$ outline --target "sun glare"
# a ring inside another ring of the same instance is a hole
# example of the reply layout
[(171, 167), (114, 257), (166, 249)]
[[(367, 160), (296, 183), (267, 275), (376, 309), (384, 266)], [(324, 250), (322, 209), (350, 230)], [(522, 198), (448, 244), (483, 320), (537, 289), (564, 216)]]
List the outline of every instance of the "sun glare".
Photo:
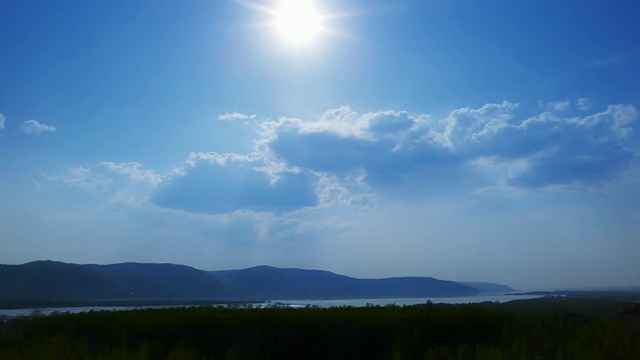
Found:
[(266, 14), (266, 18), (257, 23), (249, 24), (250, 28), (270, 29), (279, 38), (280, 42), (285, 44), (287, 48), (316, 49), (320, 37), (325, 35), (347, 39), (353, 39), (350, 35), (342, 32), (333, 27), (337, 19), (358, 16), (358, 12), (351, 11), (333, 12), (337, 9), (318, 7), (318, 0), (234, 0), (240, 4), (250, 9)]
[(321, 17), (315, 8), (312, 0), (281, 0), (278, 8), (275, 13), (275, 26), (279, 34), (286, 41), (295, 44), (302, 44), (307, 43), (321, 30)]

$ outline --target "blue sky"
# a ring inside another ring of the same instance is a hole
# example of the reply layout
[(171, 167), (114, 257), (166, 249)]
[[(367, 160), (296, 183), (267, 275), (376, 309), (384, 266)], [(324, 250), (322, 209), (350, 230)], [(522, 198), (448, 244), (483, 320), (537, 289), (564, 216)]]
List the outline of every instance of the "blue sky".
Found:
[(638, 111), (640, 104), (640, 5), (633, 0), (583, 2), (468, 0), (317, 0), (314, 5), (323, 16), (321, 32), (304, 44), (288, 44), (270, 24), (278, 1), (155, 1), (63, 2), (7, 0), (0, 5), (0, 263), (14, 264), (43, 259), (80, 263), (173, 262), (214, 270), (267, 264), (284, 267), (320, 268), (357, 277), (428, 276), (454, 280), (503, 282), (521, 288), (624, 286), (640, 284), (640, 121)]

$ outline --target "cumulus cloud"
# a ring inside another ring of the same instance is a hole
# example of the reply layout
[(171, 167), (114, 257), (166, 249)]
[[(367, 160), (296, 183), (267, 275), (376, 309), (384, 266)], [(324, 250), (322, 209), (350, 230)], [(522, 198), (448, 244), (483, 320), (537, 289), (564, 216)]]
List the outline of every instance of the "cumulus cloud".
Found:
[(237, 120), (252, 120), (256, 118), (256, 114), (250, 115), (248, 115), (237, 112), (231, 112), (233, 113), (228, 113), (222, 114), (218, 116), (218, 120), (228, 121)]
[(0, 129), (4, 129), (6, 119), (3, 114), (0, 114)]
[(486, 195), (502, 193), (521, 194), (542, 189), (582, 188), (599, 186), (619, 177), (639, 155), (634, 152), (638, 112), (634, 106), (622, 104), (608, 106), (605, 110), (581, 116), (568, 116), (551, 110), (527, 116), (519, 115), (519, 104), (505, 101), (481, 106), (458, 108), (439, 118), (426, 114), (413, 115), (407, 112), (390, 110), (359, 114), (346, 105), (331, 109), (315, 119), (284, 118), (261, 122), (253, 152), (246, 154), (207, 152), (193, 152), (178, 166), (163, 176), (136, 163), (100, 163), (90, 167), (73, 167), (65, 177), (47, 177), (89, 190), (104, 191), (118, 187), (131, 188), (133, 184), (146, 184), (142, 192), (151, 203), (159, 207), (203, 214), (225, 214), (242, 212), (283, 214), (346, 206), (360, 209), (371, 207), (383, 196), (402, 193), (414, 197), (423, 194), (447, 191)]
[(38, 135), (43, 132), (56, 132), (56, 127), (52, 126), (41, 123), (35, 120), (27, 120), (22, 122), (20, 129), (22, 132), (28, 135)]
[(513, 111), (518, 108), (519, 104), (505, 101), (503, 103), (487, 104), (480, 108), (474, 109), (468, 107), (454, 110), (450, 113), (448, 117), (439, 121), (444, 127), (443, 131), (439, 133), (437, 129), (431, 129), (430, 134), (433, 139), (438, 141), (443, 146), (452, 150), (461, 150), (466, 149), (470, 146), (475, 146), (481, 138), (500, 131), (510, 125), (510, 121), (514, 118)]
[[(582, 117), (563, 117), (551, 112), (545, 112), (529, 118), (518, 118), (515, 113), (518, 104), (505, 101), (476, 108), (462, 108), (454, 110), (446, 117), (436, 120), (427, 115), (412, 116), (404, 112), (387, 111), (360, 115), (345, 106), (330, 110), (317, 120), (281, 119), (266, 125), (269, 130), (264, 144), (277, 157), (291, 166), (334, 175), (341, 178), (360, 173), (367, 183), (376, 187), (404, 182), (428, 182), (437, 177), (448, 176), (462, 177), (449, 179), (451, 183), (463, 181), (465, 165), (480, 159), (492, 159), (492, 171), (503, 170), (498, 182), (511, 186), (530, 188), (573, 184), (592, 185), (611, 179), (627, 166), (633, 157), (633, 152), (626, 146), (638, 116), (637, 110), (631, 105), (612, 105), (602, 112)], [(569, 106), (563, 101), (560, 107)]]
[(161, 207), (201, 213), (218, 214), (240, 211), (250, 211), (256, 213), (268, 212), (281, 214), (299, 211), (346, 205), (366, 208), (375, 203), (375, 195), (371, 194), (360, 176), (339, 177), (334, 174), (301, 168), (287, 163), (278, 157), (260, 141), (256, 141), (256, 151), (247, 155), (233, 153), (199, 152), (191, 153), (181, 166), (175, 168), (166, 176), (153, 193), (151, 200), (154, 204)]
[[(403, 168), (410, 165), (414, 158), (426, 155), (423, 150), (411, 145), (418, 139), (412, 139), (423, 135), (419, 129), (419, 121), (405, 113), (397, 112), (385, 112), (371, 113), (360, 116), (351, 111), (347, 106), (327, 111), (318, 121), (304, 121), (297, 119), (282, 119), (277, 122), (265, 125), (270, 130), (265, 134), (267, 140), (264, 145), (275, 157), (294, 167), (335, 175), (343, 179), (363, 173), (370, 183), (376, 176), (381, 181), (387, 181), (393, 173), (404, 172)], [(440, 156), (445, 150), (435, 149), (432, 159)]]
[(507, 124), (511, 117), (510, 111), (518, 105), (506, 102), (501, 104), (490, 104), (479, 109), (464, 108), (453, 111), (447, 118), (436, 121), (427, 115), (412, 116), (403, 111), (384, 111), (359, 115), (347, 107), (329, 110), (316, 121), (303, 121), (299, 119), (286, 119), (264, 124), (268, 129), (265, 145), (277, 157), (292, 166), (335, 175), (343, 179), (358, 174), (369, 184), (395, 184), (410, 175), (435, 177), (433, 172), (440, 172), (464, 161), (460, 154), (461, 149), (474, 142), (474, 137), (493, 131)]
[(267, 172), (261, 171), (251, 159), (240, 156), (227, 156), (210, 153), (208, 154), (193, 154), (188, 161), (189, 165), (184, 172), (175, 174), (157, 189), (152, 198), (152, 202), (162, 207), (207, 213), (226, 213), (242, 210), (249, 210), (259, 212), (285, 212), (318, 205), (316, 190), (317, 181), (313, 175), (301, 172), (281, 172), (275, 181)]
[(628, 166), (634, 155), (627, 147), (627, 140), (633, 131), (632, 126), (638, 116), (637, 110), (632, 105), (611, 105), (606, 111), (581, 118), (568, 118), (546, 113), (526, 119), (518, 124), (512, 124), (482, 140), (477, 151), (468, 155), (479, 154), (493, 157), (496, 162), (512, 163), (517, 162), (519, 166), (505, 174), (504, 180), (509, 184), (520, 187), (536, 188), (549, 186), (578, 184), (583, 185), (593, 185), (612, 179)]

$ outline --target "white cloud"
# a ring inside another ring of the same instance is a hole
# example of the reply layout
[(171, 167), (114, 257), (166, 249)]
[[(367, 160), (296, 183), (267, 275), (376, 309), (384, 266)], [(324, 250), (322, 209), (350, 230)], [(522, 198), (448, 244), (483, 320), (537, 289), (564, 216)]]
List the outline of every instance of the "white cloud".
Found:
[(243, 161), (241, 160), (250, 161), (254, 160), (250, 156), (242, 155), (234, 153), (225, 153), (209, 152), (205, 153), (201, 152), (191, 152), (184, 163), (190, 167), (196, 167), (199, 162), (203, 161), (220, 165), (224, 165), (226, 161), (230, 160)]
[(22, 132), (28, 135), (38, 135), (43, 132), (56, 132), (56, 127), (52, 126), (41, 123), (35, 120), (27, 120), (22, 122), (20, 129)]
[(316, 185), (317, 179), (312, 173), (288, 172), (279, 173), (276, 181), (266, 171), (261, 171), (251, 159), (243, 156), (226, 156), (214, 153), (196, 153), (189, 157), (188, 166), (180, 176), (174, 176), (164, 183), (155, 191), (152, 202), (158, 206), (195, 212), (220, 214), (238, 211), (273, 212), (277, 213), (288, 212), (318, 205), (318, 198)]
[(329, 109), (316, 120), (307, 120), (283, 117), (276, 121), (264, 122), (260, 124), (263, 130), (262, 138), (264, 139), (275, 136), (275, 132), (287, 130), (299, 132), (303, 134), (318, 134), (323, 133), (336, 135), (342, 138), (354, 138), (371, 141), (375, 141), (384, 138), (395, 138), (400, 141), (408, 132), (413, 131), (429, 118), (424, 116), (414, 117), (405, 111), (395, 111), (391, 110), (365, 113), (361, 115), (354, 111), (347, 104), (336, 108)]
[(391, 110), (358, 114), (347, 105), (332, 109), (315, 119), (284, 118), (259, 123), (262, 130), (256, 137), (254, 151), (247, 154), (206, 152), (191, 152), (183, 162), (163, 176), (134, 162), (122, 163), (102, 162), (92, 166), (72, 168), (66, 176), (46, 178), (86, 189), (107, 193), (122, 188), (116, 202), (130, 202), (128, 198), (142, 199), (160, 207), (196, 212), (220, 214), (241, 211), (291, 213), (302, 210), (343, 207), (368, 208), (389, 194), (412, 193), (417, 197), (446, 182), (451, 189), (487, 194), (506, 189), (510, 193), (565, 187), (599, 186), (619, 177), (635, 154), (627, 146), (639, 113), (633, 105), (611, 105), (604, 111), (581, 117), (569, 117), (546, 111), (530, 117), (516, 117), (517, 104), (505, 101), (474, 108), (457, 108), (439, 121), (424, 113), (415, 117), (406, 112)]
[(0, 129), (4, 129), (4, 127), (6, 119), (3, 114), (0, 114)]
[(144, 182), (148, 183), (152, 185), (157, 185), (163, 178), (153, 170), (149, 170), (143, 169), (143, 164), (136, 162), (125, 162), (117, 164), (110, 162), (101, 162), (95, 166), (103, 166), (117, 174), (124, 175), (128, 177), (132, 180), (138, 182)]
[(76, 167), (69, 169), (67, 176), (56, 176), (44, 175), (45, 178), (51, 181), (57, 181), (87, 190), (103, 191), (119, 183), (125, 182), (144, 183), (154, 186), (161, 182), (162, 176), (151, 170), (144, 169), (142, 164), (135, 162), (125, 162), (121, 163), (105, 162), (101, 162), (89, 167)]
[(218, 116), (218, 120), (226, 121), (241, 120), (252, 120), (256, 118), (256, 114), (250, 115), (248, 115), (237, 112), (232, 112), (234, 113), (228, 113), (222, 114)]
[(569, 101), (564, 101), (546, 102), (540, 101), (538, 106), (542, 109), (549, 111), (556, 112), (560, 112), (568, 110), (570, 108), (571, 102)]
[(363, 118), (358, 116), (358, 112), (353, 111), (348, 105), (344, 105), (337, 108), (330, 109), (323, 114), (318, 121), (298, 121), (298, 123), (301, 127), (301, 132), (305, 133), (322, 132), (328, 132), (337, 134), (341, 136), (346, 136), (363, 137), (367, 125)]
[(265, 122), (261, 124), (263, 131), (262, 137), (266, 138), (276, 133), (273, 132), (288, 129), (298, 131), (302, 133), (329, 133), (344, 137), (348, 137), (367, 138), (366, 134), (367, 122), (348, 106), (344, 105), (337, 108), (333, 108), (328, 110), (316, 120), (304, 120), (296, 118), (292, 118), (282, 117), (276, 121)]
[(580, 111), (586, 111), (590, 109), (591, 105), (591, 101), (587, 98), (580, 98), (576, 100), (576, 105)]
[[(475, 142), (480, 138), (489, 134), (494, 133), (505, 127), (509, 126), (509, 122), (514, 118), (513, 111), (518, 108), (519, 104), (503, 101), (502, 103), (486, 104), (478, 109), (474, 109), (467, 107), (453, 110), (447, 118), (440, 120), (440, 123), (444, 124), (444, 131), (436, 137), (441, 140), (441, 144), (447, 148), (452, 149), (463, 147), (469, 143)], [(432, 136), (437, 133), (431, 132)]]
[(228, 161), (249, 161), (249, 162), (257, 160), (257, 159), (250, 155), (242, 155), (234, 153), (200, 152), (191, 152), (182, 165), (173, 168), (165, 177), (169, 180), (174, 177), (179, 176), (185, 176), (187, 172), (203, 163), (223, 165)]
[(627, 138), (633, 131), (631, 125), (638, 117), (638, 111), (634, 106), (630, 105), (616, 104), (618, 105), (610, 105), (606, 111), (594, 114), (586, 117), (581, 120), (580, 123), (586, 126), (594, 127), (600, 125), (607, 127), (617, 136), (620, 138)]
[(43, 175), (47, 180), (61, 182), (71, 186), (78, 187), (87, 190), (100, 190), (106, 188), (112, 183), (111, 179), (103, 174), (92, 172), (92, 168), (79, 167), (69, 168), (67, 175), (63, 176)]
[(556, 102), (552, 104), (552, 107), (554, 111), (566, 111), (570, 106), (570, 101), (565, 101), (561, 102)]
[[(633, 105), (611, 105), (605, 111), (584, 117), (569, 117), (546, 111), (527, 118), (517, 118), (515, 112), (519, 104), (505, 101), (501, 103), (488, 104), (476, 109), (468, 107), (453, 110), (448, 116), (438, 121), (432, 121), (429, 115), (412, 116), (402, 111), (384, 111), (359, 115), (347, 106), (329, 110), (317, 120), (307, 120), (283, 118), (276, 122), (266, 123), (263, 138), (257, 141), (271, 157), (292, 168), (335, 176), (343, 185), (346, 177), (361, 173), (364, 182), (371, 186), (374, 192), (404, 184), (425, 184), (447, 178), (449, 183), (467, 183), (471, 186), (509, 185), (522, 188), (539, 189), (555, 186), (588, 186), (602, 184), (616, 177), (628, 164), (634, 153), (625, 145), (633, 130), (633, 123), (638, 119), (638, 112)], [(464, 175), (469, 173), (463, 164), (470, 164), (487, 169), (485, 182)], [(568, 108), (568, 102), (553, 103), (554, 109)], [(492, 178), (493, 182), (485, 183)]]
[(68, 170), (67, 174), (61, 176), (41, 175), (47, 180), (60, 183), (88, 191), (81, 197), (94, 209), (117, 209), (122, 206), (127, 209), (136, 208), (148, 204), (148, 198), (163, 178), (153, 170), (145, 169), (142, 164), (135, 162), (114, 163), (110, 162), (101, 162), (88, 167), (75, 167)]

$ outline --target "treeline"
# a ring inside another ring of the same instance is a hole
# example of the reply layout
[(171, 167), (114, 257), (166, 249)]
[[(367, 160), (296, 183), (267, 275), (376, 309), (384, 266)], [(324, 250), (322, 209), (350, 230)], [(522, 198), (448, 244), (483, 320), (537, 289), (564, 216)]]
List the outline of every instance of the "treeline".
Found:
[(210, 307), (108, 311), (16, 318), (3, 322), (0, 329), (0, 359), (271, 359), (540, 359), (640, 359), (640, 333), (631, 330), (617, 318), (570, 313), (538, 313), (539, 302), (533, 302), (536, 315), (495, 305), (439, 305), (429, 304), (405, 307), (390, 306), (382, 307), (303, 308), (235, 309)]

